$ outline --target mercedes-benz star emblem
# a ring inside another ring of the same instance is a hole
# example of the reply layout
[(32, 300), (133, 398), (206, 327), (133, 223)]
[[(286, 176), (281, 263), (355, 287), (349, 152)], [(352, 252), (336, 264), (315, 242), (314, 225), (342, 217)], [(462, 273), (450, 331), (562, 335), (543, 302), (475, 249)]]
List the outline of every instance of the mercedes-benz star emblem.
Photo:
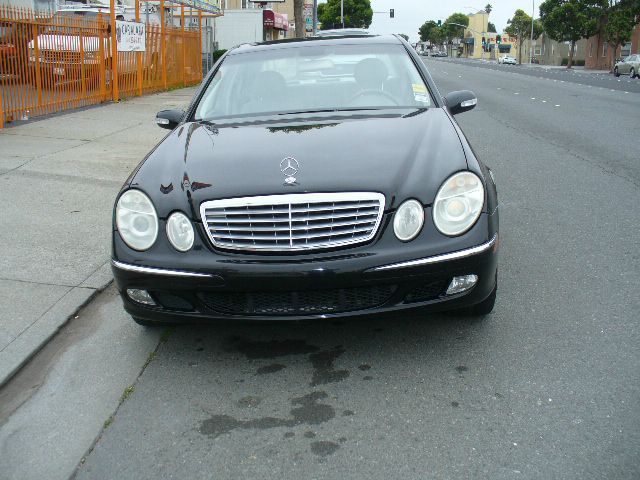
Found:
[(280, 163), (281, 172), (285, 175), (285, 184), (292, 185), (296, 183), (295, 175), (299, 172), (299, 163), (295, 158), (291, 157), (285, 157)]

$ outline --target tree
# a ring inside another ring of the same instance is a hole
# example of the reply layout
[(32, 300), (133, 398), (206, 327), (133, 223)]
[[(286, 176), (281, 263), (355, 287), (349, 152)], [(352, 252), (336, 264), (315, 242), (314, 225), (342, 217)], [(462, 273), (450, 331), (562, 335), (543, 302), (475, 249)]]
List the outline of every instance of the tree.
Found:
[(604, 36), (610, 47), (612, 47), (614, 52), (612, 56), (612, 60), (611, 69), (615, 61), (615, 53), (619, 47), (630, 41), (633, 28), (635, 24), (634, 17), (634, 11), (619, 4), (611, 8), (607, 16), (606, 23), (604, 26)]
[[(344, 24), (345, 28), (368, 28), (371, 23), (373, 14), (371, 7), (370, 0), (344, 0)], [(340, 16), (341, 4), (341, 0), (328, 0), (322, 8), (318, 7), (318, 16), (322, 29), (333, 29), (342, 27)]]
[(305, 30), (304, 7), (304, 0), (294, 0), (294, 14), (295, 32), (296, 38), (303, 38), (305, 35)]
[(399, 36), (403, 38), (408, 42), (409, 40), (409, 36), (405, 34), (399, 34)]
[(569, 58), (567, 68), (572, 68), (575, 46), (576, 42), (582, 38), (587, 38), (597, 33), (599, 20), (608, 6), (608, 0), (545, 0), (540, 6), (540, 18), (545, 32), (553, 39), (559, 42), (570, 41)]
[[(484, 11), (488, 14), (490, 14), (492, 10), (492, 6), (491, 4), (487, 4), (484, 8)], [(490, 29), (489, 31), (491, 31)], [(495, 33), (495, 30), (494, 31)]]
[(438, 29), (437, 23), (433, 20), (429, 20), (424, 23), (419, 29), (418, 33), (422, 42), (432, 41), (433, 35), (433, 31)]
[(442, 37), (448, 42), (455, 38), (459, 38), (463, 37), (464, 31), (464, 27), (460, 27), (460, 25), (468, 26), (469, 20), (468, 16), (463, 13), (454, 13), (447, 18), (442, 26)]
[(488, 27), (487, 31), (493, 33), (497, 33), (497, 30), (495, 26), (492, 22), (488, 22)]
[[(513, 37), (517, 37), (518, 45), (518, 61), (520, 65), (522, 62), (522, 48), (524, 40), (531, 37), (532, 18), (525, 12), (521, 9), (517, 9), (515, 12), (513, 17), (507, 21), (508, 25), (503, 31)], [(533, 24), (534, 29), (533, 36), (534, 38), (538, 38), (542, 32), (540, 21), (534, 21)]]

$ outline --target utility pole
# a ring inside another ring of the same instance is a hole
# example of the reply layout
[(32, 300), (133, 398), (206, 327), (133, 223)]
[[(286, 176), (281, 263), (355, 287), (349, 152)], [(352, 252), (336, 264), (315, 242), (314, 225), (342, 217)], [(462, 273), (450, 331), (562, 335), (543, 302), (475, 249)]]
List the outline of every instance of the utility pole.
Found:
[(344, 0), (341, 0), (341, 22), (343, 30), (345, 28), (344, 17)]
[(304, 0), (293, 0), (294, 8), (295, 35), (298, 38), (305, 38), (305, 30), (304, 7)]
[(313, 28), (313, 35), (315, 36), (317, 33), (317, 26), (318, 20), (317, 11), (318, 3), (317, 5), (317, 0), (313, 0), (313, 18), (312, 22)]
[(531, 28), (530, 49), (529, 63), (532, 64), (533, 48), (533, 41), (534, 25), (535, 5), (535, 0), (532, 0), (532, 15)]

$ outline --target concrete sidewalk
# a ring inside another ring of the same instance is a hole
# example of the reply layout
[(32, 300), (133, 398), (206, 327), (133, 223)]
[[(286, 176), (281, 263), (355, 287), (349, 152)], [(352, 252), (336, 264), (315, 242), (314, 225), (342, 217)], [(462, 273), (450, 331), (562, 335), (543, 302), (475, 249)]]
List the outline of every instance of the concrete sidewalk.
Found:
[(188, 88), (143, 97), (69, 113), (0, 130), (0, 201), (3, 207), (0, 222), (0, 242), (2, 249), (0, 260), (0, 386), (4, 384), (24, 363), (48, 341), (66, 321), (98, 291), (108, 285), (112, 278), (109, 264), (111, 220), (114, 199), (123, 182), (143, 157), (168, 132), (157, 127), (154, 121), (156, 112), (162, 109), (187, 106), (195, 90)]

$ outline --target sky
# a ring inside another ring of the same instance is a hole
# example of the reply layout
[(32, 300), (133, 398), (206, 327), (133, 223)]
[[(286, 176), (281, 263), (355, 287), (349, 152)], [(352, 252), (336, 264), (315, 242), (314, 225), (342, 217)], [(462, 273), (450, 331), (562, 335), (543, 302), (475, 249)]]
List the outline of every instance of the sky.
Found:
[[(369, 29), (372, 33), (384, 34), (393, 33), (403, 33), (409, 35), (411, 43), (419, 41), (418, 29), (427, 20), (444, 20), (452, 13), (459, 12), (467, 14), (476, 12), (484, 8), (487, 3), (491, 3), (493, 8), (488, 19), (496, 25), (497, 30), (501, 32), (507, 25), (507, 20), (512, 17), (516, 9), (522, 9), (530, 15), (533, 7), (531, 0), (412, 0), (371, 0), (372, 10), (383, 13), (374, 13), (372, 23)], [(389, 11), (392, 7), (395, 11), (395, 19), (389, 19)], [(542, 0), (536, 0), (536, 19), (539, 15), (538, 6)]]

